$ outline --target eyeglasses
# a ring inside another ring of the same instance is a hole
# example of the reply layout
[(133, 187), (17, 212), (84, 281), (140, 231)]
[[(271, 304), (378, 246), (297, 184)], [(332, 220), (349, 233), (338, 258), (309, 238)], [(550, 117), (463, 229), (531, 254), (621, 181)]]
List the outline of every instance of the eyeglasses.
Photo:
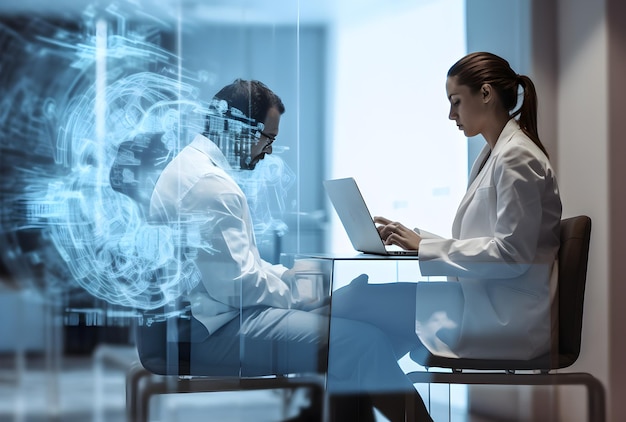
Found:
[(263, 137), (267, 138), (268, 141), (265, 147), (267, 147), (273, 144), (276, 139), (276, 136), (272, 136), (262, 131), (259, 131), (259, 132)]

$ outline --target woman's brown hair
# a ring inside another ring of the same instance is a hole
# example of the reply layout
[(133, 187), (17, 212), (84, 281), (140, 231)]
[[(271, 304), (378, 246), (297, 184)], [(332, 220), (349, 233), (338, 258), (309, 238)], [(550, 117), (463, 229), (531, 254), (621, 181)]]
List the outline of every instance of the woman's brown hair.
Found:
[(518, 104), (518, 90), (521, 85), (523, 92), (523, 98), (521, 106), (510, 117), (515, 117), (519, 116), (518, 120), (520, 127), (527, 136), (548, 156), (547, 152), (540, 140), (537, 127), (537, 96), (534, 84), (528, 76), (516, 74), (506, 60), (494, 54), (486, 52), (476, 52), (467, 55), (455, 63), (448, 71), (448, 77), (456, 77), (459, 84), (468, 86), (472, 92), (477, 92), (485, 84), (490, 84), (498, 94), (505, 108), (511, 113)]

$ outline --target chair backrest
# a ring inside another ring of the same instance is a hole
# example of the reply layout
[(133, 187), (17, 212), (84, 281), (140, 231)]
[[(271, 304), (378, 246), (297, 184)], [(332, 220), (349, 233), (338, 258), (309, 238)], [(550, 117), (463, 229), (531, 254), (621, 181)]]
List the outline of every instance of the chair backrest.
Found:
[(568, 367), (575, 362), (580, 353), (584, 300), (588, 261), (588, 256), (591, 232), (591, 219), (587, 216), (577, 216), (561, 220), (560, 232), (559, 267), (558, 287), (559, 309), (559, 355), (558, 368)]

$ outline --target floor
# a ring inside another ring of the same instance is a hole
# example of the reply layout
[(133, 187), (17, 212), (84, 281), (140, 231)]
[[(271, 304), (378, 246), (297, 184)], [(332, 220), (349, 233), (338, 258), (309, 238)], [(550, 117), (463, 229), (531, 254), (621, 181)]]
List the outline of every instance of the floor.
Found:
[[(101, 346), (90, 356), (64, 356), (56, 361), (42, 356), (31, 356), (19, 358), (13, 355), (0, 356), (0, 422), (126, 422), (125, 411), (125, 375), (127, 370), (136, 359), (136, 353), (131, 347)], [(293, 407), (283, 410), (283, 391), (257, 391), (241, 393), (180, 394), (161, 396), (151, 401), (150, 414), (151, 422), (203, 421), (212, 420), (223, 422), (234, 421), (273, 422), (283, 420), (283, 414), (292, 414), (297, 411), (298, 404), (306, 401), (305, 394), (296, 395)], [(439, 397), (430, 401), (431, 413), (437, 422), (489, 422), (465, 416), (463, 410), (456, 410), (446, 402), (447, 393), (430, 393)], [(421, 392), (424, 397), (429, 391)], [(386, 421), (381, 415), (380, 421)]]

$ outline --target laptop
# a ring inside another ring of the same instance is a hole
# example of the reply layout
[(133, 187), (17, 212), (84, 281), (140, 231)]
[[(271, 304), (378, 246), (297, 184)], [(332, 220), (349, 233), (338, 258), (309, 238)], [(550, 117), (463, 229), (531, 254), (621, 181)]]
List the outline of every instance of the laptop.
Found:
[(338, 215), (354, 248), (358, 251), (369, 254), (386, 255), (394, 256), (403, 255), (411, 255), (415, 256), (418, 254), (416, 250), (405, 250), (395, 245), (385, 245), (379, 235), (372, 217), (354, 178), (348, 178), (325, 180), (323, 184), (332, 204)]

